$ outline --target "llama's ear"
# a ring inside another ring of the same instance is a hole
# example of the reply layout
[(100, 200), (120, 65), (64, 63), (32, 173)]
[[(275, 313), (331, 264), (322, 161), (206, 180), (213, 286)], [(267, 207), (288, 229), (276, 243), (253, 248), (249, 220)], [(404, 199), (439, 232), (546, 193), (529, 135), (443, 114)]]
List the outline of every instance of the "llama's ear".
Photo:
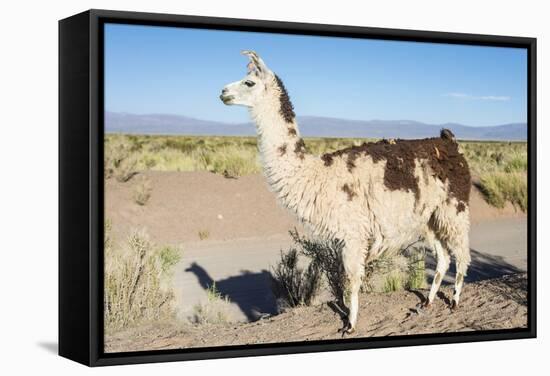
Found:
[(263, 61), (256, 52), (247, 50), (243, 50), (242, 54), (249, 57), (250, 61), (247, 67), (248, 72), (255, 71), (260, 75), (264, 75), (268, 73), (269, 71), (268, 67), (267, 67)]

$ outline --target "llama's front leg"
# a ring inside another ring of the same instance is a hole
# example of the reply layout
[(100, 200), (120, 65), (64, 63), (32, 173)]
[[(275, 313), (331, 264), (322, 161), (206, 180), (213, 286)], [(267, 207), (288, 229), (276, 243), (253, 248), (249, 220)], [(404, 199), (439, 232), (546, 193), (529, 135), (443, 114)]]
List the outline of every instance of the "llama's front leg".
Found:
[(359, 293), (364, 272), (364, 254), (359, 246), (352, 249), (348, 248), (344, 250), (343, 257), (343, 263), (345, 275), (345, 279), (343, 295), (343, 301), (349, 311), (347, 324), (342, 328), (343, 334), (350, 334), (354, 332), (356, 328), (359, 306)]
[(348, 302), (346, 304), (349, 310), (348, 322), (343, 332), (347, 334), (352, 334), (356, 328), (358, 315), (359, 305), (359, 294), (361, 283), (361, 276), (357, 277), (355, 276), (351, 278), (349, 286), (349, 291), (343, 293), (345, 294), (347, 293)]

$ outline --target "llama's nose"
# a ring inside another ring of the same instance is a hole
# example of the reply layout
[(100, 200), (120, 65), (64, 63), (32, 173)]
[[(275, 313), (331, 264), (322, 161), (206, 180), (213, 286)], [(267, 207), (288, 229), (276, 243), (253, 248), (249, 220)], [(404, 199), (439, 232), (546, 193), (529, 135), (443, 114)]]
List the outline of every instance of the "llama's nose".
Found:
[(228, 89), (227, 91), (227, 88), (223, 88), (221, 94), (222, 92), (222, 95), (227, 93)]

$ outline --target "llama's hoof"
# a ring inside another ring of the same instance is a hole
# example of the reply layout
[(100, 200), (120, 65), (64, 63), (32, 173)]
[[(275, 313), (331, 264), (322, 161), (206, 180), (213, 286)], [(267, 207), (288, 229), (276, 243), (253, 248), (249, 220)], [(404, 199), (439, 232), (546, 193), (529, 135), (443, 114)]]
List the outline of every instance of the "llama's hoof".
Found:
[(458, 310), (458, 303), (453, 299), (451, 303), (450, 308), (451, 312), (456, 312), (454, 311)]
[(345, 337), (346, 334), (352, 334), (355, 332), (355, 328), (352, 327), (350, 323), (348, 323), (338, 330), (339, 333), (342, 333), (342, 338)]
[(415, 313), (418, 314), (422, 314), (426, 312), (432, 305), (431, 304), (428, 300), (423, 301), (425, 302), (419, 303), (417, 304), (414, 310)]

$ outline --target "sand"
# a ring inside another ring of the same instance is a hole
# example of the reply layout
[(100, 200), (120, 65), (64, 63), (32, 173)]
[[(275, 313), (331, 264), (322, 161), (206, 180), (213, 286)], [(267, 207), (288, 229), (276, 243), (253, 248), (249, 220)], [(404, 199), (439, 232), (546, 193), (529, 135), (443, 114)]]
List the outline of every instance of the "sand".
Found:
[[(155, 242), (166, 244), (178, 244), (201, 240), (198, 232), (208, 232), (207, 241), (222, 241), (246, 238), (259, 238), (282, 234), (286, 235), (291, 228), (300, 227), (292, 214), (277, 204), (274, 194), (270, 192), (263, 176), (259, 174), (245, 176), (237, 179), (225, 178), (220, 175), (207, 172), (157, 172), (151, 171), (142, 174), (152, 182), (152, 196), (145, 206), (137, 205), (132, 198), (134, 186), (140, 180), (135, 177), (124, 184), (110, 178), (106, 183), (105, 206), (106, 217), (111, 220), (114, 234), (123, 239), (134, 228), (145, 228)], [(503, 209), (497, 209), (486, 203), (477, 188), (472, 186), (470, 203), (472, 224), (500, 218), (525, 217), (524, 213), (516, 211), (510, 203)]]
[[(404, 291), (387, 294), (363, 294), (360, 298), (360, 313), (356, 332), (344, 338), (368, 338), (384, 336), (473, 331), (527, 327), (527, 285), (526, 274), (516, 274), (469, 284), (463, 293), (461, 305), (456, 311), (449, 310), (449, 299), (452, 293), (452, 287), (443, 287), (430, 310), (422, 314), (414, 313), (414, 308), (424, 297), (427, 291)], [(343, 325), (340, 316), (328, 303), (316, 306), (296, 308), (276, 316), (264, 318), (252, 323), (218, 324), (195, 326), (183, 323), (179, 324), (169, 323), (153, 325), (126, 330), (106, 338), (105, 351), (112, 352), (170, 349), (200, 347), (337, 339), (342, 339), (338, 329)]]

